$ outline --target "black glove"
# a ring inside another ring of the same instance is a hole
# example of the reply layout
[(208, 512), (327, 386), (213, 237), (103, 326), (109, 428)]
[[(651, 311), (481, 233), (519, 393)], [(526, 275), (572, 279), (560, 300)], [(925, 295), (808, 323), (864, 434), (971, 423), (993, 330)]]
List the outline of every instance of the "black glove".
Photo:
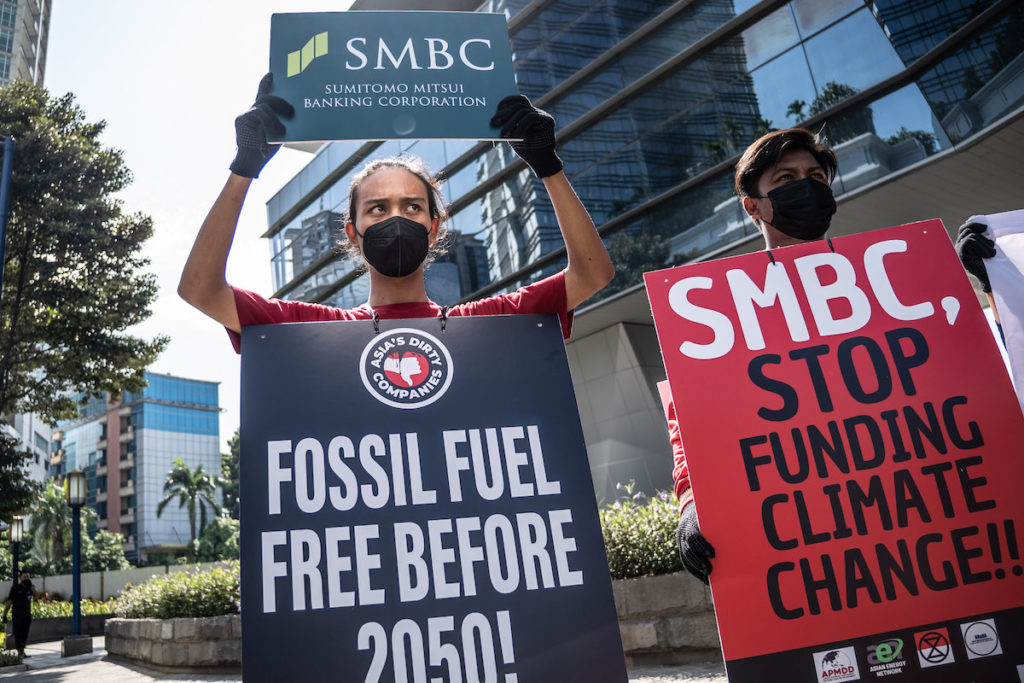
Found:
[(267, 73), (260, 81), (256, 100), (250, 109), (235, 119), (237, 154), (230, 166), (230, 170), (237, 175), (252, 178), (256, 177), (270, 158), (276, 153), (279, 145), (266, 142), (268, 134), (283, 135), (286, 129), (278, 117), (282, 116), (291, 117), (294, 113), (294, 108), (285, 99), (267, 94), (273, 82), (273, 73)]
[(704, 583), (709, 584), (709, 575), (712, 568), (709, 560), (715, 556), (715, 552), (712, 546), (701, 534), (698, 523), (695, 507), (692, 503), (685, 506), (681, 514), (677, 532), (677, 539), (680, 556), (685, 568)]
[(539, 178), (543, 178), (555, 175), (563, 169), (563, 164), (555, 151), (555, 121), (551, 115), (533, 106), (525, 96), (517, 95), (504, 98), (499, 104), (497, 110), (490, 123), (492, 126), (501, 127), (501, 137), (506, 138), (523, 138), (518, 142), (509, 142), (517, 155), (525, 161)]
[(956, 251), (966, 271), (976, 277), (981, 283), (983, 292), (990, 293), (992, 289), (984, 262), (984, 258), (993, 258), (996, 253), (994, 242), (983, 233), (987, 231), (987, 225), (977, 222), (971, 222), (960, 226), (955, 245)]

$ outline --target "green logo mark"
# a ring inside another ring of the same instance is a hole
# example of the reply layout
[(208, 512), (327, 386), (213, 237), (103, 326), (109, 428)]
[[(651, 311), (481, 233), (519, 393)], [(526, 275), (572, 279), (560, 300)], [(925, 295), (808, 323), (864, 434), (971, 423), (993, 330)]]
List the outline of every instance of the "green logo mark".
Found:
[(322, 32), (312, 37), (300, 50), (289, 53), (287, 57), (287, 77), (289, 78), (304, 71), (307, 67), (314, 59), (328, 54), (328, 32)]
[(875, 652), (876, 656), (881, 663), (888, 663), (900, 657), (903, 644), (902, 640), (894, 638), (878, 645)]

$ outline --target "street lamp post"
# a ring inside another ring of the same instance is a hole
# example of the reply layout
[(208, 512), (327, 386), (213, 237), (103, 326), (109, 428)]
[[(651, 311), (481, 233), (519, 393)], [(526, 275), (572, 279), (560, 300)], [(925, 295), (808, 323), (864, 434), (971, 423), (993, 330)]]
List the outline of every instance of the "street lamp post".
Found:
[(14, 582), (18, 582), (19, 568), (19, 546), (23, 539), (24, 533), (24, 521), (22, 517), (18, 516), (13, 516), (9, 529), (10, 534), (9, 539), (11, 543), (13, 558), (13, 567), (12, 578)]
[(67, 473), (65, 481), (65, 489), (68, 503), (73, 509), (72, 545), (73, 577), (73, 614), (72, 627), (73, 635), (65, 637), (62, 644), (62, 656), (67, 657), (92, 652), (92, 641), (91, 636), (81, 636), (81, 611), (80, 607), (81, 595), (80, 556), (80, 509), (86, 502), (86, 478), (84, 473), (78, 469)]
[(72, 635), (77, 636), (81, 635), (80, 590), (80, 511), (86, 500), (86, 481), (85, 474), (80, 470), (75, 470), (68, 473), (65, 483), (67, 502), (72, 508), (73, 512), (72, 545), (73, 602)]

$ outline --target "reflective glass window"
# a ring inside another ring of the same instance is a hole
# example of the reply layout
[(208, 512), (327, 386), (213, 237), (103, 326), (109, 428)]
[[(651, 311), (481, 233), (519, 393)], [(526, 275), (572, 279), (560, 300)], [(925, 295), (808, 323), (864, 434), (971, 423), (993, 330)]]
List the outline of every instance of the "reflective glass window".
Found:
[(829, 0), (825, 3), (821, 0), (794, 0), (791, 4), (798, 27), (802, 36), (806, 37), (819, 30), (846, 14), (864, 6), (864, 0)]
[(749, 69), (755, 68), (772, 57), (784, 51), (798, 42), (799, 37), (790, 7), (786, 5), (773, 12), (746, 30), (741, 34), (746, 63)]
[(920, 77), (917, 82), (951, 140), (957, 142), (1019, 106), (1022, 100), (1020, 83), (1024, 80), (1024, 43), (1021, 39), (1021, 28), (1024, 24), (1024, 7), (1018, 6), (996, 21)]
[(897, 52), (906, 64), (911, 63), (992, 4), (974, 0), (874, 0), (871, 4)]
[(751, 73), (752, 86), (755, 93), (761, 118), (770, 121), (774, 127), (784, 128), (798, 123), (809, 116), (808, 106), (815, 100), (816, 94), (813, 83), (802, 48), (796, 47), (765, 64)]
[(873, 15), (865, 8), (816, 36), (804, 42), (804, 48), (818, 92), (817, 99), (810, 105), (812, 114), (836, 104), (849, 96), (902, 70), (903, 65), (892, 46), (881, 30)]

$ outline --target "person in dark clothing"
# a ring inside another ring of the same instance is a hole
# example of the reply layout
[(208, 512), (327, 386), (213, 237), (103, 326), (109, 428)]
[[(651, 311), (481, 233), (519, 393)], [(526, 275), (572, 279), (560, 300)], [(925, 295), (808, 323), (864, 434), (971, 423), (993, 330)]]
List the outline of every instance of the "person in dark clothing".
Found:
[(25, 652), (25, 648), (31, 623), (31, 600), (40, 598), (30, 579), (29, 573), (23, 571), (20, 575), (20, 581), (13, 584), (8, 596), (4, 604), (3, 623), (6, 624), (9, 611), (13, 611), (13, 635), (16, 647), (21, 657), (30, 657)]

